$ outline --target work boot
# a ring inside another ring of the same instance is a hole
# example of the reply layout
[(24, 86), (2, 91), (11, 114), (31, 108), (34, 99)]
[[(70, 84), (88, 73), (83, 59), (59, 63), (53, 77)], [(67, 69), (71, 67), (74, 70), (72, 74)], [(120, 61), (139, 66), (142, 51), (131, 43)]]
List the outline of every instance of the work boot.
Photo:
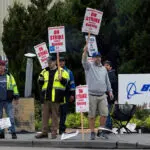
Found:
[(38, 139), (44, 138), (48, 138), (48, 133), (41, 133), (39, 134), (38, 134), (34, 137)]
[(0, 135), (0, 139), (4, 139), (5, 137), (5, 136), (4, 132), (1, 132)]
[(17, 139), (17, 137), (16, 133), (12, 133), (12, 139)]
[(91, 140), (95, 140), (95, 132), (91, 132)]

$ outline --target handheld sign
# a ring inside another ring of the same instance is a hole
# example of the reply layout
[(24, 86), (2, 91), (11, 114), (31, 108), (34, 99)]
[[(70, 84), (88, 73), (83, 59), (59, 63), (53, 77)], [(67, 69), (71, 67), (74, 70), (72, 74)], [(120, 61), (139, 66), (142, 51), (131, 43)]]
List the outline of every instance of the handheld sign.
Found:
[(47, 67), (48, 67), (47, 59), (49, 56), (48, 50), (45, 42), (42, 43), (35, 46), (34, 47), (36, 53), (42, 68), (43, 69)]
[(57, 27), (50, 27), (48, 28), (48, 32), (49, 48), (49, 52), (51, 53), (62, 52), (66, 52), (65, 36), (65, 31), (64, 26), (61, 26)]
[(91, 34), (98, 35), (99, 31), (102, 18), (103, 12), (93, 9), (89, 8), (86, 8), (86, 11), (84, 19), (82, 28), (82, 32), (88, 32), (86, 33), (90, 32)]
[(1, 119), (0, 120), (0, 129), (2, 129), (9, 128), (11, 125), (10, 118), (3, 118)]
[[(88, 43), (88, 48), (89, 56), (90, 56), (94, 55), (92, 54), (99, 51), (98, 50), (95, 36), (90, 36)], [(85, 36), (87, 42), (88, 37), (89, 36)]]
[(82, 86), (77, 86), (76, 89), (76, 112), (80, 112), (81, 114), (81, 122), (82, 136), (82, 140), (84, 140), (84, 126), (83, 121), (84, 119), (83, 112), (88, 112), (89, 110), (89, 103), (88, 90), (88, 86), (86, 85), (80, 85)]
[(77, 136), (79, 134), (79, 130), (76, 130), (76, 132), (68, 133), (63, 133), (61, 137), (61, 140), (63, 140), (73, 137)]
[(82, 86), (77, 86), (76, 89), (76, 112), (88, 112), (89, 110), (89, 103), (88, 90), (88, 86), (86, 85), (80, 85)]

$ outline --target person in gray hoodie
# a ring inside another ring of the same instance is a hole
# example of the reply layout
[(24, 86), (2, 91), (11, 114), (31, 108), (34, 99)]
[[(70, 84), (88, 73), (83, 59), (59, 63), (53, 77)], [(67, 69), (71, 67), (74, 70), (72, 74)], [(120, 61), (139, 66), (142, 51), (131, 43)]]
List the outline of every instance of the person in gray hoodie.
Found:
[[(107, 97), (105, 93), (108, 92), (108, 94), (110, 97), (110, 99), (113, 99), (113, 95), (111, 86), (106, 68), (101, 64), (101, 54), (98, 52), (93, 53), (93, 62), (88, 62), (87, 58), (88, 54), (88, 47), (86, 46), (85, 45), (84, 50), (82, 57), (82, 64), (85, 71), (86, 81), (87, 86), (88, 84), (89, 100), (89, 110), (88, 114), (89, 120), (89, 126), (91, 130), (91, 140), (95, 140), (95, 130), (94, 132), (95, 126), (95, 119), (97, 110), (98, 110), (100, 117), (100, 125), (101, 127), (105, 127), (105, 124), (108, 113), (108, 110)], [(104, 139), (108, 139), (108, 138), (104, 132), (98, 132), (97, 135), (98, 136)]]

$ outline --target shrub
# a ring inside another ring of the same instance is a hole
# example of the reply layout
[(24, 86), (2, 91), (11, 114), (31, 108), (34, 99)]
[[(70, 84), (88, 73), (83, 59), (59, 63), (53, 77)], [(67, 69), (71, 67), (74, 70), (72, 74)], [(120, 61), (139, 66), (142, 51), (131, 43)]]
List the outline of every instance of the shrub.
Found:
[(150, 128), (150, 115), (147, 119), (146, 117), (145, 124), (145, 126), (148, 128)]

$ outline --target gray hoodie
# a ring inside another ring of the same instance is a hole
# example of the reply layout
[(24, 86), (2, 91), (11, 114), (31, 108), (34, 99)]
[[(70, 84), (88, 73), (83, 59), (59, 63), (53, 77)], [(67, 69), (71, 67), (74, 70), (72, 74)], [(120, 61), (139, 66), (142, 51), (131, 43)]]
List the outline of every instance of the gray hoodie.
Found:
[(107, 71), (103, 65), (102, 67), (102, 64), (97, 65), (99, 66), (94, 65), (96, 64), (92, 62), (89, 63), (87, 60), (87, 56), (82, 56), (82, 64), (84, 68), (85, 72), (86, 80), (88, 86), (89, 94), (94, 95), (102, 95), (107, 91), (112, 92), (111, 86), (108, 75)]

